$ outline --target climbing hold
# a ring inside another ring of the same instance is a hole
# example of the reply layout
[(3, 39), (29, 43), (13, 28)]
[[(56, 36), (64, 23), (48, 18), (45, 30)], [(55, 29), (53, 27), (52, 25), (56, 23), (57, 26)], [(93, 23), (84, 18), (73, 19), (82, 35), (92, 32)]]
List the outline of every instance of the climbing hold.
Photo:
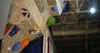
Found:
[(8, 31), (8, 25), (6, 25), (4, 33), (4, 36)]
[(35, 9), (37, 7), (35, 4)]
[(34, 27), (34, 31), (35, 30), (38, 28)]
[(33, 30), (29, 30), (29, 33), (33, 35), (34, 33), (35, 35), (34, 31), (35, 33), (35, 29), (31, 29)]
[(28, 23), (31, 25), (31, 22)]
[(14, 44), (12, 48), (12, 51), (18, 51), (19, 50), (21, 46), (20, 47), (21, 43), (22, 42), (18, 42)]
[(35, 34), (37, 34), (37, 31), (35, 31)]
[(11, 47), (6, 48), (9, 50), (11, 50)]
[(17, 31), (13, 31), (13, 34), (17, 34)]
[(15, 25), (14, 27), (9, 34), (11, 37), (15, 35), (20, 29)]
[(36, 30), (39, 31), (39, 29)]
[(4, 52), (4, 49), (3, 49), (0, 51)]
[(41, 31), (36, 31), (38, 33)]
[(40, 31), (39, 29), (36, 30), (38, 34)]
[(22, 10), (27, 11), (27, 9), (23, 8), (22, 9)]
[(23, 13), (22, 12), (23, 16), (26, 16), (27, 12)]
[(42, 22), (42, 19), (40, 19), (40, 22)]
[(33, 35), (36, 33), (32, 32), (30, 33)]
[(37, 26), (40, 27), (40, 24)]
[(49, 26), (54, 24), (55, 22), (55, 17), (51, 16), (51, 18), (50, 16), (46, 23), (48, 26), (49, 24)]
[(42, 14), (39, 15), (42, 16)]
[(26, 47), (29, 43), (29, 39), (27, 38), (23, 40), (21, 44), (21, 47)]
[(11, 15), (9, 15), (9, 20), (11, 17)]
[(51, 10), (55, 12), (59, 9), (56, 7), (52, 7)]
[(42, 33), (39, 33), (38, 36), (42, 36)]

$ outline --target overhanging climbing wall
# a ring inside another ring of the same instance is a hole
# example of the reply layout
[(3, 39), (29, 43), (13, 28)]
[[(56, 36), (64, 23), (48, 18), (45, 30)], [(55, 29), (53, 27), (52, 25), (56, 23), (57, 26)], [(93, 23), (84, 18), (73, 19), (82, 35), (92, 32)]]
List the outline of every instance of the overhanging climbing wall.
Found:
[[(16, 0), (13, 0), (13, 2), (15, 4), (16, 8), (11, 16), (11, 18), (8, 20), (10, 25), (10, 24), (14, 26), (12, 28), (10, 28), (10, 30), (5, 35), (3, 41), (2, 41), (2, 53), (20, 53), (23, 49), (22, 47), (20, 48), (20, 45), (18, 45), (18, 44), (20, 44), (24, 39), (28, 38), (30, 42), (31, 40), (33, 40), (41, 36), (41, 31), (42, 31), (42, 33), (45, 33), (45, 31), (47, 27), (46, 27), (46, 24), (44, 22), (42, 17), (44, 17), (47, 12), (41, 13), (39, 12), (38, 8), (36, 7), (34, 5), (33, 10), (36, 10), (34, 12), (33, 11), (31, 12), (31, 10), (30, 9), (27, 9), (28, 7), (27, 8), (25, 7), (26, 5), (24, 5), (25, 3), (22, 2), (22, 0), (18, 0), (16, 1)], [(30, 30), (34, 31), (34, 30), (38, 30), (39, 32), (35, 32), (35, 33), (33, 32), (32, 34), (29, 33)], [(31, 0), (29, 6), (31, 7), (30, 4), (35, 4), (35, 3), (31, 3)], [(12, 48), (15, 48), (15, 47), (17, 48), (17, 50)], [(14, 45), (15, 44), (15, 47), (13, 47)], [(35, 18), (38, 18), (35, 20)], [(16, 47), (16, 44), (17, 44), (17, 47)], [(44, 20), (46, 20), (47, 18), (45, 19)], [(35, 21), (37, 20), (38, 22)], [(20, 4), (20, 6), (18, 6)], [(24, 8), (23, 10), (22, 8)], [(42, 16), (40, 14), (42, 14)], [(17, 28), (15, 26), (17, 26)], [(14, 28), (15, 30), (13, 30)], [(47, 10), (47, 11), (49, 11)], [(29, 14), (31, 14), (29, 15)], [(48, 16), (46, 15), (46, 16)], [(37, 17), (37, 16), (39, 16)], [(29, 13), (30, 12), (30, 13)], [(36, 13), (37, 13), (37, 14)], [(33, 30), (34, 29), (34, 30)], [(40, 30), (41, 30), (41, 31)], [(40, 33), (40, 34), (39, 33)], [(16, 43), (16, 44), (15, 44)], [(18, 47), (19, 46), (19, 47)], [(13, 50), (12, 49), (13, 49)], [(16, 50), (16, 51), (15, 50)]]
[[(10, 28), (10, 30), (6, 33), (2, 42), (2, 53), (20, 53), (23, 49), (24, 48), (22, 44), (20, 44), (24, 42), (23, 39), (24, 41), (27, 37), (29, 40), (30, 41), (31, 41), (43, 35), (42, 34), (44, 35), (46, 32), (46, 31), (48, 28), (46, 24), (46, 22), (51, 15), (50, 10), (51, 9), (46, 9), (45, 11), (44, 7), (42, 11), (38, 9), (42, 7), (37, 6), (38, 4), (34, 2), (36, 1), (32, 0), (12, 0), (12, 1), (14, 4), (16, 8), (14, 9), (16, 10), (10, 10), (13, 11), (13, 12), (10, 19), (8, 20), (9, 24), (13, 26), (14, 27)], [(46, 0), (44, 1), (48, 2)], [(28, 45), (28, 40), (27, 43)]]
[[(3, 41), (2, 42), (2, 52), (5, 53), (20, 53), (22, 49), (23, 51), (23, 48), (21, 48), (18, 50), (13, 52), (12, 49), (10, 50), (7, 48), (11, 47), (11, 49), (16, 42), (21, 42), (25, 39), (28, 38), (29, 40), (30, 41), (31, 41), (39, 37), (41, 37), (37, 35), (42, 32), (39, 32), (35, 34), (31, 34), (30, 35), (29, 30), (34, 29), (34, 27), (38, 28), (38, 27), (34, 21), (34, 19), (32, 17), (30, 20), (29, 18), (30, 24), (27, 20), (20, 23), (21, 24), (16, 25), (20, 30), (16, 31), (16, 30), (12, 32), (13, 34), (14, 35), (10, 36), (11, 34), (10, 33), (14, 27), (15, 25), (11, 28), (4, 37)], [(15, 29), (16, 29), (16, 28), (15, 27)]]

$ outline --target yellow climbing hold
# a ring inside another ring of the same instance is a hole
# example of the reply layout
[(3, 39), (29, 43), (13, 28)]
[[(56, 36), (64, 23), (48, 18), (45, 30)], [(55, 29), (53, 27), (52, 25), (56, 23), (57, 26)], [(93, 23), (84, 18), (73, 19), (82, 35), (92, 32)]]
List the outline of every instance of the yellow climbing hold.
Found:
[(35, 30), (38, 28), (34, 27)]
[(4, 52), (4, 49), (3, 49), (0, 51)]
[(37, 26), (40, 27), (40, 24)]
[(37, 7), (35, 4), (35, 9)]
[(28, 23), (31, 24), (31, 22)]
[(40, 19), (40, 22), (42, 22), (42, 19)]
[(34, 33), (37, 34), (37, 31)]
[(25, 38), (28, 38), (26, 35)]

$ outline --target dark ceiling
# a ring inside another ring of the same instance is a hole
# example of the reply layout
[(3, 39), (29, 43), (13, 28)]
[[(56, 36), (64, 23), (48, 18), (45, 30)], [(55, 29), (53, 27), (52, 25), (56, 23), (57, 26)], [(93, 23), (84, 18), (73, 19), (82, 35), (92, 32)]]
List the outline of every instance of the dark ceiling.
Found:
[[(59, 16), (55, 16), (56, 20), (56, 23), (54, 25), (50, 26), (51, 34), (52, 32), (53, 39), (57, 48), (58, 53), (99, 53), (100, 51), (100, 17), (99, 13), (100, 15), (100, 10), (98, 9), (100, 9), (99, 5), (100, 7), (99, 1), (100, 3), (100, 0), (67, 0), (69, 1), (70, 9), (66, 12), (61, 14), (63, 15)], [(97, 11), (93, 14), (89, 12), (89, 11), (91, 7), (94, 7), (96, 10)], [(79, 10), (77, 12), (77, 9), (81, 9)], [(78, 6), (77, 4), (78, 2)]]
[(93, 33), (89, 34), (82, 34), (78, 35), (80, 34), (76, 35), (71, 35), (61, 36), (63, 35), (59, 36), (54, 36), (53, 38), (57, 48), (58, 53), (96, 53), (100, 52), (100, 33)]

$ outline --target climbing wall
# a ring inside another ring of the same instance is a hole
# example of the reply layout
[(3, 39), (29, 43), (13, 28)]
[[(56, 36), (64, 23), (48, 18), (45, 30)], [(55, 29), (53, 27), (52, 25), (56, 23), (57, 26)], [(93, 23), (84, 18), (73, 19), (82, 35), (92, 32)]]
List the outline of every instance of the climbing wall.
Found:
[[(20, 48), (18, 51), (12, 52), (12, 50), (9, 50), (6, 48), (11, 47), (12, 48), (15, 43), (20, 41), (21, 42), (26, 38), (27, 38), (31, 41), (39, 37), (41, 37), (37, 35), (42, 32), (39, 32), (35, 34), (34, 35), (29, 33), (29, 30), (34, 29), (34, 27), (38, 28), (38, 27), (34, 21), (34, 19), (32, 18), (29, 19), (24, 21), (17, 25), (16, 26), (20, 29), (15, 35), (11, 36), (9, 35), (11, 31), (14, 27), (14, 26), (10, 29), (8, 33), (4, 36), (4, 38), (2, 42), (2, 52), (5, 53), (20, 53), (20, 50), (21, 52), (23, 48)], [(29, 23), (29, 21), (30, 21), (30, 22)]]
[[(29, 11), (27, 11), (21, 10), (24, 8), (16, 8), (14, 12), (9, 20), (9, 23), (12, 24), (19, 24), (23, 21), (24, 21), (30, 17), (28, 17)], [(16, 15), (17, 15), (17, 16), (16, 17)]]
[[(28, 9), (24, 8), (26, 7), (21, 7), (24, 5), (23, 3), (23, 5), (21, 4), (22, 6), (20, 6), (19, 7), (15, 4), (17, 6), (16, 7), (16, 8), (13, 13), (10, 19), (9, 20), (9, 24), (13, 26), (14, 27), (11, 27), (9, 31), (8, 31), (4, 37), (3, 41), (2, 42), (2, 53), (19, 53), (24, 49), (22, 48), (21, 48), (16, 51), (12, 51), (12, 49), (13, 45), (17, 42), (21, 42), (25, 39), (28, 38), (29, 40), (30, 41), (31, 41), (41, 36), (38, 36), (39, 34), (42, 35), (39, 33), (41, 33), (40, 29), (39, 30), (40, 25), (37, 25), (34, 19), (29, 12)], [(37, 32), (35, 34), (31, 34), (30, 35), (29, 30), (32, 30), (33, 29), (37, 30), (37, 28), (40, 32)], [(16, 32), (17, 31), (13, 31), (11, 34), (11, 32), (15, 26), (17, 26), (19, 30)], [(42, 19), (39, 19), (39, 22), (42, 22)], [(17, 1), (15, 2), (14, 0), (15, 3), (17, 2), (19, 1)], [(39, 15), (40, 17), (40, 14)], [(15, 35), (12, 35), (13, 34)]]
[[(52, 10), (48, 9), (48, 7), (47, 0), (40, 0), (42, 1), (38, 0), (40, 1), (34, 0), (36, 1), (32, 0), (12, 0), (13, 3), (16, 8), (11, 7), (11, 9), (15, 9), (10, 11), (14, 13), (11, 14), (11, 17), (8, 21), (9, 24), (13, 26), (11, 27), (10, 27), (9, 31), (6, 33), (2, 42), (2, 53), (20, 53), (23, 49), (22, 47), (18, 49), (17, 47), (19, 46), (14, 47), (17, 48), (17, 51), (12, 51), (13, 45), (18, 42), (21, 43), (24, 39), (28, 38), (29, 40), (30, 41), (31, 41), (39, 37), (41, 37), (42, 33), (44, 35), (46, 31), (48, 28), (46, 24), (46, 22), (51, 15), (51, 12), (50, 11)], [(32, 33), (29, 32), (32, 31)], [(37, 31), (39, 32), (36, 32)]]
[[(48, 9), (50, 10), (48, 11), (50, 11), (52, 16), (62, 15), (61, 14), (65, 6), (64, 1), (66, 0), (35, 0), (35, 2), (40, 12), (41, 13)], [(56, 10), (55, 12), (51, 10), (52, 7), (56, 7), (57, 8), (57, 12)]]
[(24, 4), (22, 0), (12, 0), (13, 7), (14, 6), (16, 6), (16, 8), (12, 7), (11, 8), (10, 12), (14, 11), (13, 12), (10, 17), (12, 18), (9, 19), (9, 23), (12, 24), (19, 24), (23, 21), (25, 21), (28, 16), (29, 12)]
[[(44, 21), (43, 22), (44, 19), (44, 17), (43, 17), (38, 9), (38, 7), (37, 7), (35, 2), (32, 0), (24, 0), (24, 2), (29, 10), (32, 17), (35, 21), (37, 25), (40, 25), (40, 27), (39, 27), (42, 33), (45, 34), (45, 32), (47, 28), (47, 27)], [(40, 18), (42, 21), (42, 22), (40, 22)], [(46, 14), (45, 16), (47, 16)], [(33, 6), (33, 7), (32, 8), (32, 6)]]

